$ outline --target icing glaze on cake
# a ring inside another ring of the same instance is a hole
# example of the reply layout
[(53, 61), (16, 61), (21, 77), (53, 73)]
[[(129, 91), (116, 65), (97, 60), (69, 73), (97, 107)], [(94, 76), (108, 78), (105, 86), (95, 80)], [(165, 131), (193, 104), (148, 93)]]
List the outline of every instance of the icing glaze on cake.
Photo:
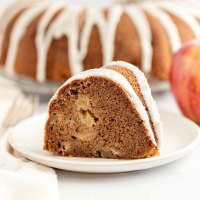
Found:
[(18, 48), (19, 43), (21, 38), (22, 38), (26, 31), (26, 29), (30, 22), (31, 21), (39, 14), (46, 9), (49, 4), (48, 3), (44, 3), (44, 5), (37, 6), (33, 8), (30, 8), (23, 13), (19, 18), (14, 26), (13, 30), (12, 30), (10, 43), (9, 47), (8, 52), (6, 63), (6, 69), (9, 73), (13, 73), (14, 71), (14, 64)]
[[(96, 27), (100, 38), (101, 51), (98, 55), (102, 54), (102, 66), (110, 62), (114, 59), (114, 53), (117, 52), (115, 42), (117, 34), (117, 28), (123, 16), (127, 16), (130, 21), (137, 32), (140, 52), (140, 68), (147, 75), (152, 72), (156, 61), (153, 60), (153, 55), (155, 54), (151, 26), (148, 18), (146, 12), (155, 18), (163, 28), (167, 35), (171, 49), (171, 54), (177, 50), (182, 45), (181, 35), (170, 13), (176, 16), (185, 23), (195, 36), (196, 38), (200, 38), (200, 26), (198, 20), (195, 18), (200, 18), (198, 11), (200, 8), (199, 4), (185, 0), (184, 1), (176, 0), (176, 2), (180, 8), (174, 8), (174, 0), (173, 4), (169, 1), (163, 1), (142, 1), (141, 3), (124, 5), (113, 5), (105, 8), (92, 6), (86, 7), (74, 5), (69, 5), (61, 1), (55, 2), (49, 1), (45, 1), (42, 3), (33, 3), (27, 8), (27, 4), (22, 5), (17, 7), (15, 12), (5, 20), (2, 30), (5, 31), (10, 21), (14, 16), (25, 8), (26, 8), (16, 20), (11, 32), (9, 45), (5, 63), (4, 62), (5, 68), (9, 73), (15, 73), (15, 68), (16, 56), (20, 47), (20, 42), (23, 37), (26, 37), (26, 30), (28, 26), (40, 13), (42, 15), (38, 23), (34, 40), (36, 48), (36, 79), (41, 82), (45, 81), (47, 77), (47, 62), (48, 52), (53, 41), (59, 39), (65, 35), (68, 40), (68, 56), (70, 72), (73, 75), (83, 70), (84, 70), (84, 61), (89, 51), (89, 45), (93, 28)], [(4, 39), (5, 33), (0, 33), (0, 54)], [(52, 17), (60, 10), (60, 14), (52, 21)], [(83, 20), (81, 32), (80, 29), (80, 20)], [(121, 38), (122, 41), (127, 39), (125, 38)], [(134, 52), (130, 52), (132, 55)], [(167, 75), (165, 75), (166, 80)]]
[(136, 67), (126, 62), (122, 61), (115, 61), (111, 63), (107, 66), (116, 66), (125, 68), (131, 71), (136, 78), (138, 82), (141, 92), (146, 103), (148, 109), (155, 128), (157, 139), (158, 137), (158, 144), (159, 148), (161, 146), (162, 138), (161, 131), (162, 133), (162, 125), (160, 120), (160, 116), (157, 108), (156, 103), (153, 98), (151, 94), (151, 91), (149, 86), (147, 80), (142, 72)]

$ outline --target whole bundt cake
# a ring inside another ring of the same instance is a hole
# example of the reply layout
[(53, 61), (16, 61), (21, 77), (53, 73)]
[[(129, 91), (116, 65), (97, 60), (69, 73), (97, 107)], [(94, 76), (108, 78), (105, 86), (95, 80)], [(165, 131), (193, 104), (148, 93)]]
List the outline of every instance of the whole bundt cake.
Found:
[(162, 130), (162, 126), (157, 108), (155, 102), (151, 96), (151, 92), (144, 74), (136, 67), (126, 62), (118, 61), (105, 66), (101, 68), (93, 69), (81, 72), (67, 80), (58, 90), (49, 103), (49, 115), (46, 123), (45, 130), (44, 149), (52, 152), (57, 155), (80, 157), (111, 158), (129, 159), (144, 158), (159, 155), (159, 150), (161, 142)]
[(23, 75), (41, 81), (49, 80), (62, 81), (79, 72), (96, 67), (107, 64), (113, 60), (123, 60), (131, 63), (139, 67), (149, 78), (153, 78), (165, 80), (168, 78), (172, 55), (185, 41), (200, 37), (200, 4), (191, 0), (176, 0), (172, 1), (168, 0), (149, 0), (127, 5), (112, 4), (107, 7), (86, 7), (74, 5), (69, 5), (62, 1), (38, 0), (26, 1), (22, 0), (16, 2), (13, 6), (6, 11), (2, 17), (0, 28), (0, 65), (10, 74), (14, 74)]

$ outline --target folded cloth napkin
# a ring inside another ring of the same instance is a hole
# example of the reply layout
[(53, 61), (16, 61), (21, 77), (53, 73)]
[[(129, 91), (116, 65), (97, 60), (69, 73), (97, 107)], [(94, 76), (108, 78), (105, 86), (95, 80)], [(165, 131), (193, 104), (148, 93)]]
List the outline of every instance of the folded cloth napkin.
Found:
[[(8, 143), (7, 139), (9, 132), (2, 134), (0, 132), (0, 199), (3, 200), (58, 200), (59, 198), (58, 187), (58, 183), (56, 174), (54, 170), (50, 168), (30, 161), (26, 159), (15, 153)], [(14, 98), (19, 92), (19, 90), (13, 88), (9, 90), (8, 89), (4, 89), (0, 87), (0, 108), (1, 112), (0, 117), (0, 123), (6, 113), (12, 102)], [(0, 77), (0, 86), (2, 81)]]

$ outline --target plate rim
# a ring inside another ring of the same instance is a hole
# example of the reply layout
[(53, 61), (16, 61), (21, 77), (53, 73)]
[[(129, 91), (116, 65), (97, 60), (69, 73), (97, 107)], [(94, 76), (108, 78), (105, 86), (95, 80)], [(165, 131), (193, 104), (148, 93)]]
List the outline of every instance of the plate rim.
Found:
[[(185, 155), (190, 153), (192, 149), (194, 149), (199, 143), (200, 145), (200, 129), (197, 124), (196, 124), (192, 121), (184, 116), (180, 116), (174, 113), (164, 112), (160, 112), (162, 116), (163, 115), (168, 115), (180, 118), (182, 118), (182, 120), (186, 120), (191, 125), (193, 125), (196, 130), (196, 135), (192, 142), (190, 143), (186, 146), (174, 152), (170, 153), (166, 155), (162, 155), (154, 157), (149, 158), (137, 159), (126, 160), (120, 159), (122, 160), (114, 159), (106, 159), (109, 161), (103, 161), (101, 162), (99, 158), (98, 160), (99, 162), (90, 161), (78, 160), (80, 161), (74, 160), (69, 160), (72, 159), (77, 159), (75, 158), (77, 157), (67, 157), (57, 156), (64, 159), (56, 159), (54, 156), (53, 158), (38, 154), (27, 150), (26, 149), (24, 153), (24, 148), (20, 146), (13, 141), (13, 136), (15, 133), (14, 129), (19, 125), (34, 118), (41, 117), (46, 115), (46, 113), (41, 113), (34, 116), (25, 120), (9, 130), (8, 135), (8, 142), (15, 151), (16, 151), (24, 157), (35, 162), (52, 167), (52, 165), (43, 164), (49, 162), (50, 162), (63, 165), (63, 164), (76, 166), (96, 166), (100, 167), (105, 166), (110, 167), (131, 165), (135, 164), (136, 165), (141, 164), (141, 165), (149, 162), (154, 163), (158, 161), (163, 162), (163, 160), (165, 165), (166, 164), (173, 161), (183, 157)], [(156, 166), (163, 165), (164, 164), (160, 163), (162, 164), (160, 164)], [(86, 159), (84, 158), (77, 158), (78, 159)], [(78, 170), (74, 170), (72, 171), (76, 171)], [(38, 162), (41, 161), (43, 162)], [(79, 170), (82, 171), (84, 170)]]

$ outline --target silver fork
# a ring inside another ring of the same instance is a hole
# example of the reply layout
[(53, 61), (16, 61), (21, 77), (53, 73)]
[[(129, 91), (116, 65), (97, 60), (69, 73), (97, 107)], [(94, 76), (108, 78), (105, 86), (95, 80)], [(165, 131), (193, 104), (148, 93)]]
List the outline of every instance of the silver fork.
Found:
[(2, 134), (9, 128), (15, 125), (21, 121), (33, 115), (35, 112), (39, 102), (39, 100), (38, 96), (30, 95), (19, 95), (21, 96), (17, 96), (12, 104), (5, 117), (0, 125), (0, 134)]

